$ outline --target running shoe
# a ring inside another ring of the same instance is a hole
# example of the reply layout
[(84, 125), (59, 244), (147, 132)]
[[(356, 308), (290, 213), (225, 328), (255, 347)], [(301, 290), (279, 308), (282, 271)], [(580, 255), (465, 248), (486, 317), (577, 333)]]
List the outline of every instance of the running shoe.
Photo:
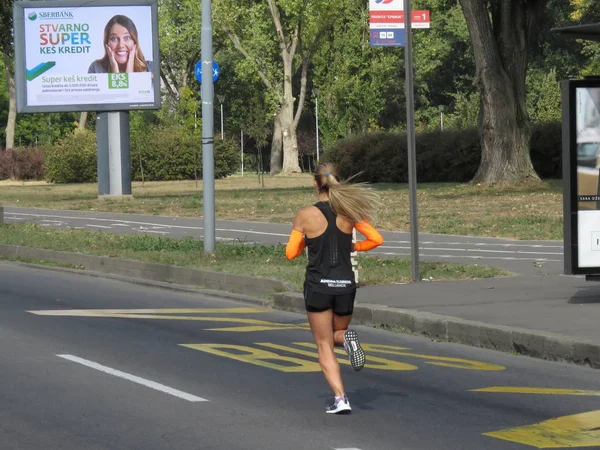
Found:
[(349, 356), (349, 360), (352, 366), (355, 371), (360, 371), (364, 367), (365, 361), (365, 354), (359, 342), (358, 336), (356, 332), (352, 330), (347, 330), (344, 334), (344, 347)]
[(331, 414), (342, 414), (351, 412), (351, 407), (348, 398), (345, 394), (342, 398), (338, 399), (334, 399), (333, 404), (326, 408), (326, 413)]

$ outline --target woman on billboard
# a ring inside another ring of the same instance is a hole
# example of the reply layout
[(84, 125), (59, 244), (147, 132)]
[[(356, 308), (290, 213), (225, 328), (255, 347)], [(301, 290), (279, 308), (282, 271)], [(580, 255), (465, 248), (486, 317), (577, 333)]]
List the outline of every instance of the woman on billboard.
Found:
[(139, 45), (137, 28), (131, 19), (123, 15), (116, 15), (107, 22), (104, 31), (104, 41), (105, 53), (104, 57), (93, 62), (88, 69), (88, 73), (111, 73), (134, 72), (152, 72), (152, 60), (147, 62)]

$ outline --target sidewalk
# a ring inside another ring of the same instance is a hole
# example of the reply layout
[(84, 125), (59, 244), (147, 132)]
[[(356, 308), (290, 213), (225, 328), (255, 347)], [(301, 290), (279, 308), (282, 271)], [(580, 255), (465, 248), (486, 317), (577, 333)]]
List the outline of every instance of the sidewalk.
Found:
[[(424, 335), (432, 338), (548, 359), (588, 365), (600, 369), (600, 283), (588, 282), (582, 277), (555, 275), (536, 275), (492, 279), (417, 283), (362, 287), (358, 290), (353, 323)], [(285, 310), (304, 312), (304, 302), (301, 292), (282, 292), (290, 288), (278, 281), (135, 261), (14, 246), (0, 245), (0, 258), (24, 258), (72, 264), (81, 269), (45, 268), (81, 273), (83, 268), (89, 275), (106, 276), (158, 286), (190, 290), (215, 289), (222, 291), (211, 293)], [(264, 295), (270, 295), (273, 300), (266, 300)]]

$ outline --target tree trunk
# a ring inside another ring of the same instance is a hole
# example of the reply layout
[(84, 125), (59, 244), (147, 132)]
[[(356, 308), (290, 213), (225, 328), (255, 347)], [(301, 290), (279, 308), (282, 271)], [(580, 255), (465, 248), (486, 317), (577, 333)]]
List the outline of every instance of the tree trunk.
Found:
[(276, 114), (274, 117), (273, 135), (271, 147), (270, 166), (270, 174), (273, 175), (279, 174), (282, 170), (282, 157), (283, 151), (282, 130), (280, 118), (280, 114)]
[(481, 95), (481, 104), (479, 122), (479, 129), (482, 152), (481, 164), (472, 182), (488, 184), (514, 184), (540, 180), (531, 163), (530, 152), (531, 129), (525, 102), (525, 82), (527, 63), (529, 20), (526, 2), (519, 0), (491, 0), (491, 20), (487, 1), (477, 0), (460, 0), (467, 23), (474, 51), (476, 66), (476, 76), (475, 83)]
[(282, 171), (284, 174), (297, 173), (301, 173), (298, 159), (297, 124), (295, 120), (294, 109), (294, 99), (292, 87), (293, 55), (283, 52), (284, 80), (284, 88), (283, 103), (279, 112), (283, 139), (283, 166)]
[(10, 149), (14, 148), (16, 119), (16, 94), (14, 77), (11, 69), (12, 67), (12, 62), (6, 53), (3, 54), (5, 74), (7, 81), (9, 97), (9, 109), (6, 128), (6, 140), (5, 145), (6, 149)]
[(79, 126), (78, 127), (80, 130), (85, 128), (87, 121), (88, 116), (88, 112), (86, 111), (82, 112), (80, 114)]

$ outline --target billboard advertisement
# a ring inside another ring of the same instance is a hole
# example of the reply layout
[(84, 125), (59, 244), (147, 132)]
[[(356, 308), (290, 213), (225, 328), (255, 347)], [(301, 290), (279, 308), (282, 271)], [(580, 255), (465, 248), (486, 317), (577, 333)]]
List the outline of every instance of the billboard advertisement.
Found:
[(160, 107), (160, 90), (157, 10), (156, 0), (65, 0), (61, 1), (18, 1), (14, 5), (15, 53), (15, 79), (17, 90), (17, 112), (100, 111), (113, 111), (139, 109), (155, 109)]
[(565, 203), (565, 256), (566, 272), (573, 274), (600, 274), (600, 128), (600, 80), (576, 80), (563, 83), (563, 168), (565, 187), (564, 191)]

